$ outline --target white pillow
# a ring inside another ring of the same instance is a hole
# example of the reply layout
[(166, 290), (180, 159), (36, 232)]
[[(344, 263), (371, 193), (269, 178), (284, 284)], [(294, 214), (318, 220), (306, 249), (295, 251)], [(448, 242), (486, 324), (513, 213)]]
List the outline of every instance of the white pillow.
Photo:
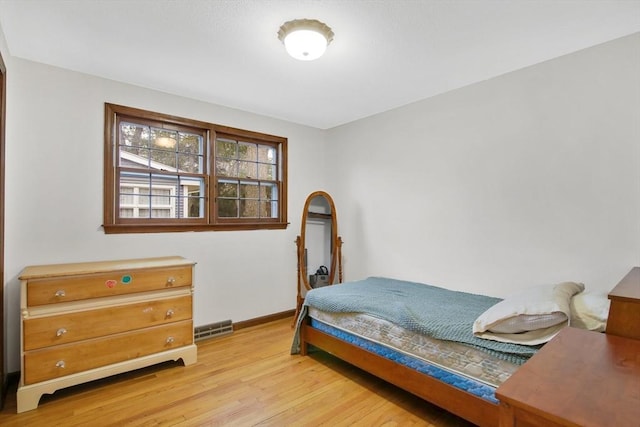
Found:
[(488, 329), (490, 332), (497, 333), (520, 333), (534, 330), (547, 328), (567, 321), (567, 314), (560, 312), (553, 312), (548, 314), (536, 314), (538, 315), (523, 314), (507, 318), (502, 321), (495, 324)]
[(503, 342), (531, 345), (541, 344), (549, 341), (559, 330), (568, 325), (571, 314), (570, 303), (572, 296), (584, 290), (584, 285), (580, 283), (564, 282), (559, 284), (538, 286), (526, 289), (513, 294), (491, 307), (478, 317), (474, 323), (473, 328), (474, 335), (481, 338)]
[(608, 316), (610, 303), (607, 293), (603, 292), (584, 292), (573, 296), (570, 303), (571, 315), (571, 326), (599, 332), (604, 332), (606, 328), (606, 324)]

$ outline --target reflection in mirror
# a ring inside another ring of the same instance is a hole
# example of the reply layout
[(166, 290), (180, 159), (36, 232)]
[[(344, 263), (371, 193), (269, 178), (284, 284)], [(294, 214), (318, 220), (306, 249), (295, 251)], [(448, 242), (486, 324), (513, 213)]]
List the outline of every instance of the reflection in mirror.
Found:
[(337, 217), (334, 203), (330, 195), (323, 191), (316, 191), (307, 197), (303, 211), (301, 227), (301, 234), (296, 238), (298, 265), (297, 290), (296, 319), (298, 315), (305, 297), (308, 290), (318, 287), (331, 285), (342, 281), (341, 248), (342, 240), (337, 234)]
[(305, 238), (306, 262), (302, 265), (306, 270), (306, 275), (309, 280), (309, 284), (311, 288), (328, 285), (328, 272), (331, 268), (331, 256), (333, 252), (332, 241), (332, 220), (331, 207), (326, 198), (322, 196), (316, 196), (310, 202), (304, 234)]

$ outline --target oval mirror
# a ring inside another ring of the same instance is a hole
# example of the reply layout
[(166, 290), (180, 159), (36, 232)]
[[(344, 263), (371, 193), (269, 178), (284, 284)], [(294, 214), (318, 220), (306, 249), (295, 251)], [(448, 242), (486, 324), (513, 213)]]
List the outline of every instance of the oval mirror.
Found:
[(307, 197), (303, 210), (300, 234), (296, 241), (298, 248), (297, 254), (298, 258), (298, 297), (297, 306), (298, 312), (308, 290), (318, 287), (330, 285), (342, 281), (341, 254), (342, 239), (338, 236), (336, 210), (333, 200), (329, 194), (323, 191), (317, 191), (312, 193)]

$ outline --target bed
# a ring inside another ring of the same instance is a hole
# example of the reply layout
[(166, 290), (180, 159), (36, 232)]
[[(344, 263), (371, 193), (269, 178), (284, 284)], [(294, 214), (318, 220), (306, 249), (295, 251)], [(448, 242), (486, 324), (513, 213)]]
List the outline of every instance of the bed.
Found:
[[(477, 322), (498, 313), (505, 322), (504, 305), (513, 300), (453, 291), (429, 285), (378, 277), (371, 277), (366, 279), (312, 290), (307, 293), (303, 307), (297, 319), (291, 353), (307, 355), (311, 348), (322, 350), (348, 362), (463, 418), (479, 426), (498, 426), (498, 401), (495, 396), (495, 389), (533, 355), (561, 328), (569, 324), (571, 297), (585, 289), (583, 285), (570, 282), (561, 284), (562, 291), (558, 293), (558, 285), (547, 289), (546, 294), (559, 297), (560, 303), (553, 302), (551, 307), (538, 305), (535, 310), (543, 312), (543, 317), (552, 313), (562, 320), (550, 326), (548, 319), (533, 328), (529, 337), (529, 332), (500, 327), (494, 327), (501, 333), (493, 334), (492, 330), (479, 330)], [(532, 317), (529, 313), (516, 310), (516, 318), (531, 323)], [(536, 299), (526, 292), (515, 304), (522, 306), (522, 299), (528, 301)], [(502, 338), (516, 337), (515, 341)], [(498, 338), (486, 337), (495, 334)], [(508, 306), (511, 314), (513, 306)]]

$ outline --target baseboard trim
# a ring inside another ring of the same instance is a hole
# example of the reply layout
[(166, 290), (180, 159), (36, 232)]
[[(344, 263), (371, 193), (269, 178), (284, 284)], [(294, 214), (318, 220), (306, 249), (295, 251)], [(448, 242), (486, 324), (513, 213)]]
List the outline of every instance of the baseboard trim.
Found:
[(233, 331), (237, 330), (260, 325), (274, 321), (283, 319), (288, 318), (292, 318), (295, 314), (295, 309), (289, 310), (264, 316), (260, 317), (237, 322), (233, 323)]

